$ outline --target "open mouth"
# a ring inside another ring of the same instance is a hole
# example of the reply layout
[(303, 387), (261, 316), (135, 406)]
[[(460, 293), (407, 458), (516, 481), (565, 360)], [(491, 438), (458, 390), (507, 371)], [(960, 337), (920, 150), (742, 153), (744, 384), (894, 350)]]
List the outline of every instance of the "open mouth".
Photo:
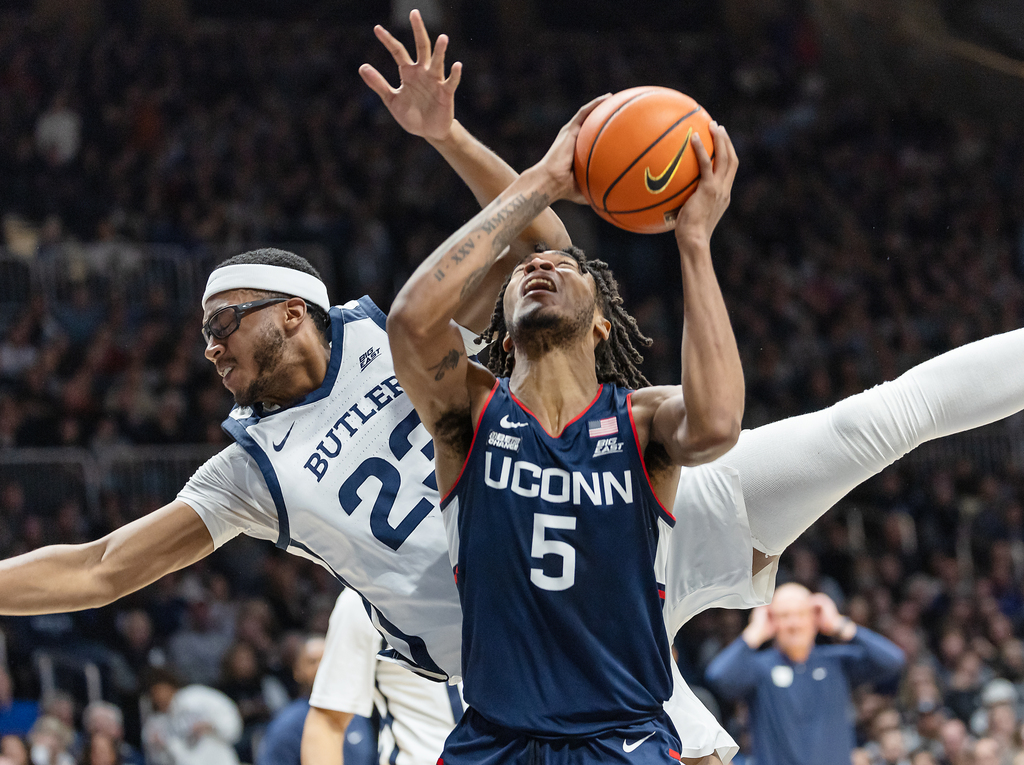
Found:
[(556, 288), (553, 280), (546, 276), (540, 275), (529, 277), (523, 282), (522, 293), (524, 295), (534, 291), (555, 292)]

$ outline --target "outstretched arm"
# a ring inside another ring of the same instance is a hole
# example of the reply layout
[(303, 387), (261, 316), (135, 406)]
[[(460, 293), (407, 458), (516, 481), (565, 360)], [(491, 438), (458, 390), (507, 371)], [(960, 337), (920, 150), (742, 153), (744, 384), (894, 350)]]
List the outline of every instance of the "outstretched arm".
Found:
[(29, 615), (75, 611), (99, 607), (150, 584), (166, 574), (180, 569), (210, 554), (214, 548), (213, 541), (203, 521), (193, 509), (183, 502), (176, 500), (162, 508), (120, 528), (99, 540), (81, 545), (51, 545), (0, 562), (0, 615)]
[[(453, 63), (449, 77), (445, 78), (445, 55), (448, 43), (447, 35), (439, 35), (431, 51), (430, 39), (419, 11), (413, 9), (410, 18), (416, 46), (416, 61), (412, 58), (404, 46), (379, 24), (373, 31), (394, 58), (400, 77), (400, 87), (392, 88), (385, 78), (370, 64), (363, 64), (358, 71), (366, 84), (378, 95), (400, 126), (412, 135), (421, 136), (435, 148), (468, 186), (482, 207), (488, 204), (519, 177), (515, 170), (468, 132), (454, 117), (454, 95), (461, 78), (462, 66), (460, 62)], [(509, 254), (501, 259), (475, 293), (473, 300), (466, 301), (456, 318), (459, 324), (481, 332), (488, 325), (496, 296), (510, 270), (540, 242), (553, 249), (563, 249), (572, 243), (560, 219), (548, 207), (511, 244)]]
[(738, 350), (727, 311), (713, 268), (710, 246), (712, 232), (728, 206), (738, 163), (736, 152), (724, 128), (712, 122), (710, 128), (715, 144), (716, 161), (714, 166), (697, 133), (693, 134), (693, 148), (700, 166), (700, 184), (678, 213), (675, 232), (682, 272), (684, 317), (682, 348), (681, 388), (640, 389), (633, 396), (634, 405), (652, 412), (650, 439), (664, 446), (672, 463), (679, 465), (693, 465), (709, 461), (723, 454), (734, 445), (739, 434), (744, 404), (744, 382)]
[(572, 173), (572, 160), (576, 137), (584, 119), (604, 97), (586, 104), (560, 132), (545, 157), (518, 178), (488, 206), (437, 248), (412, 275), (393, 302), (387, 328), (398, 378), (435, 442), (438, 479), (442, 494), (453, 484), (468, 450), (466, 432), (472, 433), (473, 416), (495, 380), (483, 367), (467, 362), (462, 339), (452, 320), (467, 299), (474, 294), (500, 254), (553, 200), (578, 195)]
[(900, 377), (842, 401), (825, 410), (787, 419), (742, 433), (736, 447), (717, 461), (739, 470), (751, 533), (758, 550), (776, 556), (852, 489), (926, 441), (988, 424), (1024, 409), (1024, 328), (964, 345), (912, 368)]

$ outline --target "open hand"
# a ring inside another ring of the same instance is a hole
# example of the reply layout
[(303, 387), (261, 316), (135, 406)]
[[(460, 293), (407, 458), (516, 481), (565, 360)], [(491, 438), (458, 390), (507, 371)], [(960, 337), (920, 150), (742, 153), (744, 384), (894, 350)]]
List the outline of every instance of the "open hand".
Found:
[(437, 39), (432, 52), (430, 39), (419, 11), (412, 10), (410, 17), (416, 48), (416, 61), (412, 59), (404, 45), (380, 25), (375, 26), (374, 33), (392, 55), (398, 67), (400, 78), (399, 88), (392, 88), (386, 79), (370, 64), (363, 64), (359, 69), (360, 76), (372, 90), (378, 94), (386, 107), (401, 127), (411, 134), (433, 141), (443, 141), (448, 138), (454, 118), (454, 95), (461, 77), (462, 65), (459, 61), (452, 65), (450, 74), (446, 79), (444, 59), (449, 37), (442, 34)]

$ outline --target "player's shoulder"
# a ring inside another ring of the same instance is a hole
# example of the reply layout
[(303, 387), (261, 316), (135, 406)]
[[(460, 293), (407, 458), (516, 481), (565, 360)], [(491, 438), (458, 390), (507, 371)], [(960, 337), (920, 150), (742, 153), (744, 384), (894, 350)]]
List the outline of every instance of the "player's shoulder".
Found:
[(382, 329), (386, 329), (387, 316), (383, 310), (379, 308), (369, 296), (364, 296), (333, 307), (332, 312), (336, 317), (340, 318), (347, 324), (362, 320), (369, 320)]
[(236, 443), (232, 443), (210, 457), (200, 465), (191, 479), (189, 484), (204, 483), (210, 483), (220, 485), (246, 485), (247, 481), (242, 477), (251, 472), (258, 472), (258, 468), (252, 458), (243, 447)]
[(659, 409), (667, 402), (682, 397), (682, 386), (673, 386), (659, 385), (640, 388), (628, 393), (632, 415), (635, 424), (641, 431), (645, 431), (654, 418)]

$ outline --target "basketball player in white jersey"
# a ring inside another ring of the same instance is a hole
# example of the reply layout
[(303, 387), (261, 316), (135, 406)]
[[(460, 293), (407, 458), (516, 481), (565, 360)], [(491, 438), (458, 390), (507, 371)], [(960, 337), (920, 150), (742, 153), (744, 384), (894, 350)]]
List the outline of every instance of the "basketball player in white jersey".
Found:
[[(699, 496), (702, 512), (680, 517), (672, 541), (671, 565), (678, 565), (666, 590), (668, 628), (677, 629), (686, 618), (711, 606), (746, 607), (771, 600), (774, 566), (764, 567), (759, 577), (751, 578), (751, 548), (761, 556), (777, 554), (847, 492), (924, 441), (990, 423), (1024, 408), (1024, 331), (1019, 330), (961, 347), (907, 372), (902, 377), (818, 412), (742, 433), (737, 447), (713, 464), (683, 471), (678, 492), (687, 507)], [(201, 490), (192, 495), (196, 504), (210, 503), (208, 513), (177, 500), (95, 542), (70, 546), (50, 546), (0, 563), (0, 613), (13, 615), (63, 612), (103, 606), (199, 559), (240, 532), (274, 541), (281, 536), (281, 523), (272, 493), (256, 463), (234, 445), (200, 472), (200, 486), (209, 479), (224, 486), (206, 497)], [(265, 400), (316, 391), (326, 375), (324, 343), (286, 301), (240, 317), (237, 331), (226, 340), (241, 377), (254, 378), (254, 341), (267, 329), (287, 330), (281, 350), (289, 362), (285, 375), (270, 381)], [(727, 763), (736, 747), (695, 698), (686, 715), (677, 718), (686, 757), (718, 756)], [(339, 557), (353, 567), (391, 555), (395, 571), (404, 568), (407, 548), (390, 549), (366, 531), (366, 548), (324, 523), (312, 548), (324, 558), (326, 547), (340, 547)], [(366, 360), (367, 369), (390, 362), (383, 344), (346, 351)], [(425, 570), (417, 575), (451, 583), (444, 537), (435, 542), (445, 570)], [(464, 158), (469, 169), (491, 157), (476, 143)], [(367, 523), (375, 501), (373, 486), (355, 512)], [(299, 429), (272, 439), (286, 453)], [(366, 391), (382, 401), (389, 395), (375, 384)], [(407, 455), (415, 458), (427, 444), (417, 439)], [(411, 577), (394, 586), (415, 589), (418, 581)], [(333, 453), (333, 439), (325, 438), (325, 448)], [(379, 348), (382, 356), (362, 355)], [(481, 176), (496, 178), (490, 167)], [(347, 423), (360, 422), (353, 412)], [(363, 322), (374, 321), (365, 310)], [(492, 196), (509, 183), (503, 180)]]
[[(311, 708), (303, 735), (303, 761), (312, 765), (339, 763), (345, 729), (354, 715), (369, 717), (375, 709), (380, 717), (379, 760), (383, 765), (435, 765), (445, 739), (464, 711), (459, 687), (430, 681), (390, 662), (378, 660), (378, 654), (385, 646), (381, 637), (370, 622), (360, 597), (353, 590), (345, 590), (339, 598), (332, 614), (326, 640), (326, 664), (321, 664), (310, 699)], [(330, 725), (333, 717), (340, 718), (340, 725)]]

